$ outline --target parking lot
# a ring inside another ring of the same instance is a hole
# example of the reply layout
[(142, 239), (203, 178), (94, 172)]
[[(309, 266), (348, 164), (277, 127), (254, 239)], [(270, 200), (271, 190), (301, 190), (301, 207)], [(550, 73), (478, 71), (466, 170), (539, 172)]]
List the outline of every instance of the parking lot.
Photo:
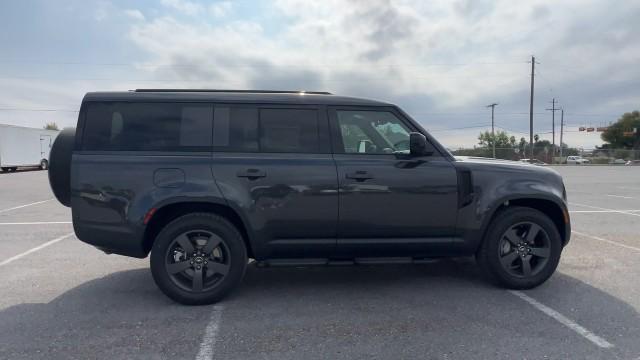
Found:
[(515, 292), (497, 288), (483, 281), (472, 259), (446, 260), (420, 265), (312, 268), (257, 268), (250, 265), (242, 287), (217, 306), (185, 307), (168, 300), (154, 285), (147, 261), (104, 254), (74, 238), (69, 209), (54, 201), (44, 171), (0, 174), (0, 359), (165, 359), (232, 359), (437, 358), (452, 359), (475, 358), (603, 358), (640, 359), (640, 174), (640, 167), (558, 167), (566, 181), (574, 233), (554, 277), (535, 290)]

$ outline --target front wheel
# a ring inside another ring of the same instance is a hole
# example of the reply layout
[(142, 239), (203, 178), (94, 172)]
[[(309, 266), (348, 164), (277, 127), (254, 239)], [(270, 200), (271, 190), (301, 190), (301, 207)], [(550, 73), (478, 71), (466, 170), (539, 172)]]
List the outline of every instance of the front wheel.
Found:
[(215, 303), (221, 299), (240, 283), (244, 274), (247, 262), (247, 253), (242, 236), (233, 224), (218, 215), (206, 213), (193, 213), (178, 218), (167, 225), (159, 234), (154, 243), (151, 255), (151, 269), (154, 280), (159, 288), (170, 298), (185, 305), (201, 305)]
[(522, 207), (513, 207), (504, 211), (491, 223), (477, 256), (478, 262), (490, 279), (502, 286), (513, 289), (528, 289), (538, 286), (548, 279), (554, 272), (559, 262), (562, 249), (562, 243), (560, 235), (554, 223), (543, 213), (534, 209)]

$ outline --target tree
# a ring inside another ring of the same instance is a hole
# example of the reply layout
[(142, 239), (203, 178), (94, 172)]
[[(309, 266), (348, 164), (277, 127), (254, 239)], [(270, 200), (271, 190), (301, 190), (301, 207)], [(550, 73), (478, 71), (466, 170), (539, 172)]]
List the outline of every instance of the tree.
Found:
[[(496, 145), (496, 157), (502, 159), (516, 160), (530, 157), (531, 148), (525, 137), (520, 137), (519, 142), (515, 136), (511, 136), (502, 130), (493, 135), (488, 130), (479, 134), (478, 139), (478, 147), (463, 149), (463, 148), (453, 151), (454, 155), (467, 156), (492, 157), (492, 149), (494, 141)], [(550, 141), (541, 139), (539, 135), (535, 133), (534, 140), (534, 158), (548, 163), (552, 162), (553, 146)], [(577, 149), (568, 147), (567, 144), (563, 143), (563, 156), (572, 155), (576, 155), (579, 153)], [(556, 145), (556, 152), (560, 146)]]
[(488, 131), (479, 134), (478, 139), (482, 152), (488, 153), (484, 156), (491, 156), (494, 143), (495, 143), (496, 153), (497, 158), (509, 159), (514, 158), (517, 150), (515, 136), (510, 136), (504, 131), (499, 131), (493, 134)]
[(518, 151), (522, 157), (523, 155), (524, 157), (527, 148), (527, 144), (528, 144), (525, 138), (523, 137), (522, 136), (518, 145)]
[(43, 128), (47, 130), (59, 130), (58, 125), (54, 122), (49, 122), (51, 123), (46, 123), (44, 127)]
[(617, 120), (617, 122), (608, 127), (601, 135), (602, 140), (610, 144), (609, 148), (632, 149), (636, 150), (640, 149), (640, 112), (636, 110), (632, 112), (623, 114), (621, 118)]

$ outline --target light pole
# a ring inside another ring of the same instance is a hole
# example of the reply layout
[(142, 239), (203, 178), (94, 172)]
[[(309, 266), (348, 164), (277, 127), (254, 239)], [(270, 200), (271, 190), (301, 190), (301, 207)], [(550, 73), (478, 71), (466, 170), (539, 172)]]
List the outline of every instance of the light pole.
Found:
[(492, 149), (493, 154), (493, 158), (497, 157), (496, 156), (495, 147), (496, 140), (494, 130), (494, 110), (498, 103), (493, 103), (489, 105), (487, 105), (487, 107), (491, 107), (491, 123), (492, 135), (493, 151)]

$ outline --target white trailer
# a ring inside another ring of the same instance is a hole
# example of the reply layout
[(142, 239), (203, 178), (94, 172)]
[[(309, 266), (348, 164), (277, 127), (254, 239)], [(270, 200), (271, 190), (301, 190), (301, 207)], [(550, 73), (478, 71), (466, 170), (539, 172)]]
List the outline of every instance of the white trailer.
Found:
[(3, 171), (14, 171), (19, 167), (39, 167), (47, 170), (49, 162), (49, 155), (51, 147), (59, 131), (0, 124), (0, 169)]

